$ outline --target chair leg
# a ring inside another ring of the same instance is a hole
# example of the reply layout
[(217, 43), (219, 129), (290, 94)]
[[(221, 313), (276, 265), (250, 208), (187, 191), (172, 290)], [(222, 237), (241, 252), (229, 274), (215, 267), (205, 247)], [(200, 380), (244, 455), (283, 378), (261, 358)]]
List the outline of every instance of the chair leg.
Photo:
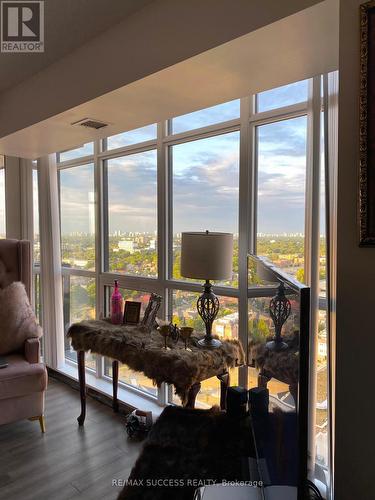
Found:
[(32, 421), (38, 420), (40, 425), (41, 431), (43, 433), (45, 433), (46, 428), (45, 423), (45, 419), (44, 415), (39, 416), (33, 417), (32, 417), (27, 420)]
[(42, 416), (39, 416), (39, 422), (42, 434), (46, 432), (45, 419), (44, 415), (40, 415)]

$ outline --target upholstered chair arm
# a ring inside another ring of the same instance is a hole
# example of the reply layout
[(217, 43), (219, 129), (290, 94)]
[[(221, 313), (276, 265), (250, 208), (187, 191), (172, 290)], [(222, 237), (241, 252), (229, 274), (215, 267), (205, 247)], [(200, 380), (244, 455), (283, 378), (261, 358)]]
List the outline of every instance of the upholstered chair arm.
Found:
[(30, 364), (39, 363), (40, 359), (40, 343), (38, 338), (30, 338), (25, 341), (25, 357), (26, 359)]

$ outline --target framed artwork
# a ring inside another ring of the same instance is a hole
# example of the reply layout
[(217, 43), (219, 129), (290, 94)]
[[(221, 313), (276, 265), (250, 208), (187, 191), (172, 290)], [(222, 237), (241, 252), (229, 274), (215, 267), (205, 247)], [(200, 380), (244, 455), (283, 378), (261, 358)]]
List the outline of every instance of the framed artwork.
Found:
[(360, 128), (359, 203), (360, 246), (375, 246), (375, 0), (360, 5)]
[(162, 296), (152, 293), (150, 297), (149, 302), (146, 308), (144, 316), (140, 325), (144, 326), (150, 330), (153, 328), (156, 322), (156, 316), (161, 304)]
[(135, 325), (139, 322), (141, 306), (141, 302), (131, 301), (126, 301), (125, 304), (123, 320), (124, 325), (125, 324), (131, 324)]

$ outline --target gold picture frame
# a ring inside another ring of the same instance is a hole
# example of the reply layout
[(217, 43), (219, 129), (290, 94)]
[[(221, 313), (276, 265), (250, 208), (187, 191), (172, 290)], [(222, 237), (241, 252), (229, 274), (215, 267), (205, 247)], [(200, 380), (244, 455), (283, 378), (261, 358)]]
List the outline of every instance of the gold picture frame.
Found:
[(134, 325), (138, 324), (139, 323), (141, 307), (141, 302), (131, 301), (126, 301), (125, 303), (123, 320), (123, 324)]
[(375, 246), (375, 0), (360, 5), (360, 94), (359, 98), (360, 112), (360, 139), (359, 184), (359, 242), (360, 246)]

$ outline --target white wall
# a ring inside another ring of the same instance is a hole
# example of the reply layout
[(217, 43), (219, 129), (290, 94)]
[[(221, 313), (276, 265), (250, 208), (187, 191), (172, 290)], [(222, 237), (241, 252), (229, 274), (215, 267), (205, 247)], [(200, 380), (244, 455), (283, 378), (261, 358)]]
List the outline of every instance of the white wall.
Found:
[[(102, 95), (212, 48), (320, 2), (318, 0), (156, 0), (149, 5), (103, 33), (78, 49), (22, 83), (0, 95), (0, 138)], [(48, 29), (45, 42), (48, 49)], [(62, 32), (61, 36), (69, 35)]]
[(340, 45), (339, 68), (340, 72), (339, 107), (338, 209), (338, 243), (337, 298), (336, 376), (336, 438), (335, 461), (335, 499), (340, 500), (370, 500), (375, 498), (374, 470), (375, 462), (375, 442), (374, 431), (375, 399), (373, 395), (375, 340), (375, 248), (359, 248), (357, 214), (359, 150), (359, 110), (358, 101), (359, 79), (359, 6), (362, 0), (340, 0)]
[[(58, 151), (74, 148), (78, 145), (190, 112), (258, 92), (315, 76), (338, 69), (338, 0), (328, 0), (256, 30), (169, 67), (47, 119), (6, 136), (0, 139), (0, 154), (33, 159)], [(72, 125), (84, 118), (92, 118), (108, 124), (105, 128), (97, 130)]]

